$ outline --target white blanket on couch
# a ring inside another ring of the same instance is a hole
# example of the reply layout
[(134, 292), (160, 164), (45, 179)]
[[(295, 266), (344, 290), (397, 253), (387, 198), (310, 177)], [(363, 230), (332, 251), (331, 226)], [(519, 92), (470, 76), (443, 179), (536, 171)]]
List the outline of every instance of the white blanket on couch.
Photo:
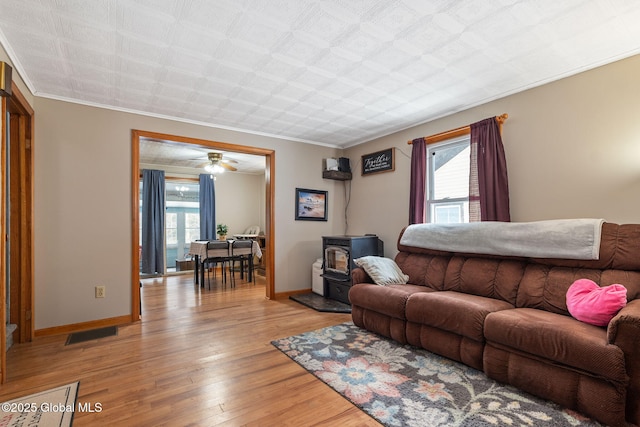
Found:
[(416, 224), (408, 226), (401, 238), (400, 244), (409, 246), (453, 252), (544, 258), (583, 259), (599, 259), (601, 230), (604, 219), (567, 219), (517, 223), (507, 222), (480, 222), (460, 224)]

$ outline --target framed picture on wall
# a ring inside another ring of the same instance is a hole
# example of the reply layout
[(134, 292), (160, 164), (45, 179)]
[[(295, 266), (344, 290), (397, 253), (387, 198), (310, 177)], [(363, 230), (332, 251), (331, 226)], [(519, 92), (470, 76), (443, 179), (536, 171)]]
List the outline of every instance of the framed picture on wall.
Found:
[(383, 172), (395, 171), (395, 147), (362, 156), (362, 176)]
[(296, 188), (295, 193), (295, 220), (327, 221), (327, 191)]

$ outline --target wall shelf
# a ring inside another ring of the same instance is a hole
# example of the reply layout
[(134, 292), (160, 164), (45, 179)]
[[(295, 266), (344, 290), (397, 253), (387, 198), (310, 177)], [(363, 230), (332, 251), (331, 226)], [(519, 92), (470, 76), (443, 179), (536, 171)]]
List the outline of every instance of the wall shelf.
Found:
[(351, 172), (347, 172), (331, 170), (324, 170), (323, 173), (323, 178), (326, 179), (340, 180), (342, 181), (351, 180), (352, 178), (352, 174)]

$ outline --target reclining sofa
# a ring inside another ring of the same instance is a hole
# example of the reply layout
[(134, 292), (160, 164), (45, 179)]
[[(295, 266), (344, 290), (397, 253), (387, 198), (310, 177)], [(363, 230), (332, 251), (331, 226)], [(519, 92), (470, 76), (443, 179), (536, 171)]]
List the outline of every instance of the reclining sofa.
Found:
[[(425, 248), (414, 239), (404, 239), (403, 235), (411, 226), (403, 229), (398, 240), (396, 263), (408, 278), (407, 284), (377, 285), (362, 268), (354, 268), (349, 296), (352, 307), (352, 319), (356, 325), (399, 342), (417, 346), (483, 371), (487, 376), (586, 415), (610, 426), (640, 425), (640, 224), (623, 225), (601, 222), (596, 259), (547, 258), (496, 254), (496, 242), (490, 242), (494, 249), (492, 254), (459, 251), (466, 243), (456, 238), (456, 251)], [(606, 326), (597, 326), (574, 319), (567, 309), (566, 294), (570, 286), (578, 279), (590, 279), (601, 287), (621, 283), (627, 290), (627, 303)], [(570, 233), (553, 233), (556, 239), (563, 236), (572, 237)]]

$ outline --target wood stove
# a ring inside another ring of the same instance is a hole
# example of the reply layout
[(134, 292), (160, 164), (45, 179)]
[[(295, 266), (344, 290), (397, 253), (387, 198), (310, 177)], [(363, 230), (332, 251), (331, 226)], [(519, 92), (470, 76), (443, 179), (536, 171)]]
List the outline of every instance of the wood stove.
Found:
[(324, 297), (336, 300), (349, 304), (348, 293), (352, 284), (351, 277), (351, 272), (356, 266), (353, 260), (361, 257), (370, 255), (377, 256), (384, 256), (383, 242), (375, 235), (354, 236), (344, 235), (342, 236), (323, 236), (323, 267)]

